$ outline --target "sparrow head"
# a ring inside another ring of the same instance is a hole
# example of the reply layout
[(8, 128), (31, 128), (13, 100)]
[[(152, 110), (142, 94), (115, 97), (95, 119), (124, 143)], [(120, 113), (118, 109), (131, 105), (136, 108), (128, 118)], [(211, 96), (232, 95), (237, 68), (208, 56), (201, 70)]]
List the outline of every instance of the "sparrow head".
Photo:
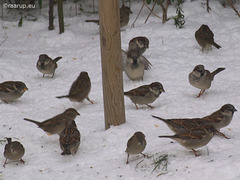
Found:
[(24, 83), (20, 81), (16, 81), (15, 84), (16, 90), (20, 92), (21, 93), (23, 93), (28, 90), (28, 89), (25, 84), (26, 83)]
[(77, 111), (77, 110), (73, 108), (68, 108), (70, 109), (65, 110), (64, 114), (70, 118), (75, 119), (77, 115), (78, 117), (80, 115)]
[(44, 66), (49, 64), (51, 62), (51, 58), (47, 55), (45, 54), (41, 54), (39, 57), (39, 58), (38, 62), (39, 66), (44, 67)]
[(205, 73), (205, 69), (203, 65), (199, 65), (195, 66), (195, 67), (193, 71), (195, 73), (197, 74), (195, 75), (200, 74), (200, 76), (203, 76)]
[(134, 134), (134, 135), (137, 139), (140, 144), (144, 144), (143, 143), (145, 139), (145, 135), (141, 132), (139, 131)]
[(237, 111), (235, 107), (231, 104), (226, 104), (222, 106), (220, 110), (222, 113), (229, 113), (229, 112), (233, 115), (235, 111)]
[(154, 82), (150, 84), (150, 87), (153, 89), (157, 89), (160, 93), (165, 92), (165, 91), (161, 83), (157, 82)]

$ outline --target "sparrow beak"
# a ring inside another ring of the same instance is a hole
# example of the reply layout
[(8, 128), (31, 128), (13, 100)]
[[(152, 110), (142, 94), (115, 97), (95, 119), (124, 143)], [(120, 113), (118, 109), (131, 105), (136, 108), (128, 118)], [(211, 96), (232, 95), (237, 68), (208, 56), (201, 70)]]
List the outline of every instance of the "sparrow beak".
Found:
[(161, 94), (163, 91), (165, 94), (165, 90), (164, 89), (160, 89)]
[(24, 91), (27, 91), (29, 89), (26, 87), (25, 86)]

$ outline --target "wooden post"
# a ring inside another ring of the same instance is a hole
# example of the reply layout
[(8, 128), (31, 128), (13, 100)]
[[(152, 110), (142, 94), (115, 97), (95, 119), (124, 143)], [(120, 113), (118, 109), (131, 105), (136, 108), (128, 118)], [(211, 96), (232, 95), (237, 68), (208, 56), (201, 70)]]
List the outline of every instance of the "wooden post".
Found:
[(100, 37), (101, 49), (102, 75), (102, 79), (104, 102), (105, 129), (110, 128), (110, 125), (119, 125), (125, 123), (125, 110), (123, 92), (123, 87), (122, 64), (121, 46), (120, 31), (120, 22), (119, 5), (119, 1), (113, 0), (99, 0), (99, 17)]

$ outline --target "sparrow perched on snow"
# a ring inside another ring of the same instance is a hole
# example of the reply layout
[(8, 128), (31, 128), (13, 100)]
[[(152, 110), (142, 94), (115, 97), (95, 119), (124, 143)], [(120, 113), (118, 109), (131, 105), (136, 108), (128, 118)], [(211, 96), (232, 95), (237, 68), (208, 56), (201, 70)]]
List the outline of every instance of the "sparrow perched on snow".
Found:
[(24, 83), (20, 81), (5, 81), (7, 82), (0, 83), (0, 99), (6, 103), (10, 102), (8, 101), (13, 101), (21, 97), (25, 91), (29, 90), (28, 89)]
[(6, 159), (3, 165), (4, 169), (5, 168), (5, 164), (7, 164), (7, 163), (8, 158), (10, 160), (20, 160), (20, 162), (24, 164), (24, 160), (23, 162), (22, 158), (25, 152), (25, 150), (23, 146), (20, 142), (16, 141), (13, 141), (13, 143), (11, 138), (7, 138), (7, 142), (8, 142), (5, 146), (4, 153), (3, 153)]
[(82, 102), (85, 98), (90, 102), (93, 104), (93, 103), (89, 98), (88, 96), (91, 88), (91, 82), (87, 72), (83, 72), (85, 71), (81, 72), (77, 79), (74, 81), (71, 87), (68, 95), (61, 96), (55, 97), (58, 98), (67, 98), (71, 101), (76, 102)]
[(137, 132), (129, 139), (127, 143), (127, 147), (125, 152), (127, 152), (128, 153), (127, 158), (126, 164), (130, 163), (129, 162), (129, 156), (135, 154), (142, 154), (145, 158), (145, 155), (141, 152), (143, 152), (145, 148), (147, 143), (145, 137), (145, 136), (142, 132), (138, 131), (140, 132)]
[(54, 74), (57, 67), (58, 67), (57, 62), (57, 61), (61, 59), (63, 57), (58, 57), (53, 60), (47, 55), (45, 54), (41, 54), (39, 57), (39, 58), (36, 65), (37, 69), (42, 73), (44, 78), (45, 74), (52, 74), (52, 79), (54, 76)]
[[(129, 21), (130, 12), (131, 14), (132, 12), (129, 7), (128, 7), (124, 5), (122, 5), (122, 7), (120, 9), (120, 28), (122, 28), (126, 26), (127, 26), (127, 25)], [(99, 20), (85, 20), (85, 22), (90, 22), (97, 23), (99, 26)]]
[(206, 71), (203, 65), (197, 65), (189, 75), (189, 83), (193, 86), (201, 90), (198, 96), (196, 97), (199, 97), (204, 93), (206, 89), (209, 89), (213, 80), (215, 75), (220, 72), (224, 70), (226, 68), (219, 68), (212, 72), (210, 73), (207, 69)]
[(58, 115), (46, 120), (42, 122), (40, 122), (26, 118), (23, 119), (25, 120), (34, 123), (40, 127), (38, 128), (40, 128), (47, 133), (52, 134), (60, 134), (63, 130), (65, 127), (67, 122), (69, 121), (73, 121), (76, 117), (76, 116), (81, 115), (73, 108), (69, 108), (62, 113)]
[(128, 49), (128, 53), (132, 54), (131, 55), (131, 57), (137, 57), (135, 58), (139, 57), (145, 52), (148, 47), (149, 49), (149, 41), (146, 37), (142, 36), (137, 36), (139, 37), (136, 37), (130, 40)]
[(131, 90), (127, 92), (124, 92), (124, 96), (125, 95), (130, 98), (133, 103), (135, 104), (137, 110), (138, 108), (137, 104), (143, 105), (141, 104), (146, 104), (148, 107), (153, 108), (153, 107), (149, 105), (149, 103), (153, 103), (159, 96), (162, 92), (165, 92), (161, 83), (157, 82), (154, 82), (148, 85), (144, 85), (137, 88)]
[(199, 156), (196, 151), (195, 149), (199, 148), (208, 144), (214, 135), (215, 131), (214, 127), (210, 126), (200, 126), (195, 128), (189, 129), (171, 136), (158, 136), (161, 138), (170, 138), (176, 141), (186, 148), (189, 149), (190, 149), (194, 152), (195, 156)]
[(203, 50), (208, 47), (211, 47), (211, 45), (215, 46), (218, 49), (222, 47), (220, 46), (214, 42), (214, 35), (213, 33), (208, 26), (203, 24), (196, 32), (195, 35), (195, 37), (198, 43), (202, 48), (202, 50)]
[(123, 69), (124, 71), (128, 77), (130, 79), (134, 81), (137, 80), (143, 80), (144, 72), (144, 70), (150, 70), (152, 65), (143, 55), (141, 55), (138, 57), (132, 57), (131, 52), (126, 52), (123, 50), (122, 49), (122, 53)]
[(61, 154), (62, 155), (66, 155), (75, 154), (78, 149), (78, 148), (80, 144), (80, 138), (81, 136), (79, 130), (78, 130), (75, 122), (74, 120), (72, 121), (68, 121), (66, 124), (66, 125), (65, 129), (61, 132), (59, 140), (60, 144), (60, 146), (63, 151)]
[(189, 119), (191, 118), (177, 119), (166, 119), (156, 116), (151, 116), (158, 119), (162, 121), (167, 124), (170, 129), (175, 133), (179, 133), (181, 132), (189, 129), (207, 125), (213, 126), (218, 133), (216, 134), (218, 134), (228, 139), (229, 139), (226, 135), (220, 132), (220, 129), (229, 125), (232, 119), (234, 112), (237, 111), (233, 105), (229, 104), (224, 104), (220, 109), (213, 113), (205, 117), (201, 118), (195, 118)]

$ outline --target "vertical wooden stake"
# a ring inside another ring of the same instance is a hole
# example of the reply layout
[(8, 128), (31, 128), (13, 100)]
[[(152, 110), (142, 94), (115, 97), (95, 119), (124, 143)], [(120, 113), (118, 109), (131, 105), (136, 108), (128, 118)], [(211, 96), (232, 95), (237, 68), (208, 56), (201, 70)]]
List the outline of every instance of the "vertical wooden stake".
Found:
[(99, 0), (99, 15), (100, 35), (102, 67), (102, 82), (103, 86), (104, 106), (105, 125), (105, 129), (110, 128), (110, 125), (119, 125), (125, 123), (125, 110), (123, 92), (123, 87), (122, 64), (121, 46), (120, 31), (120, 21), (119, 6), (119, 2), (115, 0)]

